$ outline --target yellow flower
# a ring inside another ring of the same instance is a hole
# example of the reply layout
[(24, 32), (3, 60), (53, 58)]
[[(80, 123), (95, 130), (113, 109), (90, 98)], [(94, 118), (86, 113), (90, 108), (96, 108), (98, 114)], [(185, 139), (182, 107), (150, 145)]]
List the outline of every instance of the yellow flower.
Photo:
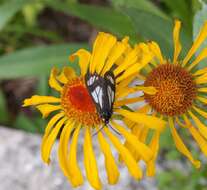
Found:
[[(143, 112), (147, 115), (152, 115), (152, 117), (162, 118), (168, 121), (169, 127), (177, 149), (191, 161), (196, 168), (200, 168), (200, 161), (194, 159), (191, 153), (182, 140), (178, 132), (178, 126), (189, 132), (197, 143), (203, 153), (207, 156), (207, 126), (201, 121), (200, 117), (207, 119), (207, 112), (202, 109), (207, 104), (207, 99), (206, 95), (207, 91), (206, 85), (207, 81), (207, 68), (201, 69), (196, 69), (196, 65), (207, 57), (207, 48), (204, 48), (198, 55), (194, 55), (207, 36), (207, 21), (204, 25), (189, 51), (183, 60), (179, 59), (179, 57), (182, 47), (179, 38), (181, 23), (180, 21), (176, 20), (173, 32), (174, 48), (174, 55), (172, 60), (167, 59), (163, 56), (159, 47), (156, 42), (149, 42), (148, 45), (155, 57), (143, 69), (142, 76), (145, 88), (150, 86), (156, 88), (157, 91), (154, 95), (143, 93), (139, 101), (140, 103), (144, 101), (145, 103), (141, 110), (137, 111)], [(131, 128), (133, 134), (137, 135), (140, 139), (142, 135), (146, 136), (145, 127), (136, 120), (136, 119), (132, 118), (135, 113), (131, 113), (127, 118), (132, 120), (134, 119), (134, 122), (126, 121)], [(156, 149), (154, 153), (154, 160), (156, 159), (158, 148), (159, 150), (159, 140), (160, 132), (156, 131), (153, 136), (151, 142), (150, 147)], [(148, 175), (154, 175), (155, 171), (154, 164), (152, 161), (148, 166)], [(138, 156), (132, 146), (131, 151), (135, 158)], [(155, 128), (160, 126), (153, 124), (154, 129)], [(145, 142), (145, 136), (143, 141), (141, 142)], [(128, 147), (127, 142), (126, 143), (126, 147)]]
[[(123, 112), (122, 108), (125, 104), (136, 102), (137, 98), (124, 99), (128, 94), (135, 91), (131, 91), (127, 86), (138, 72), (134, 70), (134, 66), (141, 68), (145, 66), (152, 56), (148, 48), (144, 43), (135, 49), (131, 48), (126, 37), (122, 41), (118, 41), (115, 36), (105, 33), (99, 33), (93, 45), (92, 54), (84, 49), (80, 49), (69, 57), (70, 61), (74, 61), (76, 57), (79, 58), (79, 64), (81, 73), (79, 77), (71, 67), (65, 67), (60, 73), (55, 67), (51, 72), (49, 82), (50, 87), (54, 89), (60, 93), (60, 97), (44, 96), (40, 96), (36, 95), (24, 101), (24, 106), (35, 106), (42, 114), (44, 118), (55, 111), (57, 112), (50, 120), (46, 127), (41, 149), (42, 157), (43, 161), (49, 164), (50, 160), (50, 155), (51, 149), (60, 131), (61, 132), (58, 153), (60, 167), (65, 175), (74, 187), (82, 185), (84, 181), (82, 172), (79, 166), (77, 159), (78, 155), (76, 153), (80, 131), (84, 131), (84, 141), (83, 146), (84, 162), (86, 177), (93, 188), (97, 189), (101, 189), (102, 184), (99, 175), (98, 168), (92, 144), (93, 138), (97, 138), (102, 152), (105, 158), (105, 166), (109, 184), (116, 184), (119, 178), (119, 172), (117, 164), (111, 150), (108, 140), (109, 139), (121, 157), (128, 169), (130, 174), (136, 179), (142, 178), (142, 171), (129, 151), (122, 143), (118, 137), (106, 126), (93, 137), (92, 133), (98, 131), (104, 124), (98, 113), (86, 86), (85, 81), (85, 76), (88, 69), (91, 74), (95, 72), (102, 77), (109, 69), (114, 68), (113, 72), (116, 78), (116, 86), (115, 99), (113, 111), (113, 115), (110, 121), (113, 129), (119, 132), (139, 154), (141, 159), (147, 163), (151, 161), (153, 154), (150, 148), (143, 143), (134, 135), (129, 132), (128, 129), (118, 124), (116, 117), (120, 119), (120, 115), (124, 116), (132, 112), (126, 110)], [(140, 123), (144, 119), (143, 123), (150, 127), (153, 123), (163, 128), (165, 122), (155, 117), (146, 116), (138, 112), (135, 116)], [(147, 93), (153, 94), (157, 91), (151, 87), (138, 87)], [(141, 54), (136, 54), (138, 50)], [(146, 56), (142, 55), (144, 51)]]

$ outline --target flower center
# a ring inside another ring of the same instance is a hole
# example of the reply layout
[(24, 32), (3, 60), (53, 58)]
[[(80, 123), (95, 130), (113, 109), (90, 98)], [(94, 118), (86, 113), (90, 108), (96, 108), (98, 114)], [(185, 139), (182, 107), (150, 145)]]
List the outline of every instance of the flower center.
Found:
[(144, 96), (146, 101), (150, 104), (153, 109), (163, 115), (172, 116), (184, 114), (192, 105), (193, 102), (196, 97), (197, 92), (195, 83), (191, 74), (179, 65), (175, 65), (167, 63), (168, 64), (163, 64), (152, 70), (150, 74), (148, 75), (146, 80), (144, 84), (146, 86), (152, 86), (156, 88), (158, 92), (154, 95), (150, 95), (146, 94)]
[(73, 119), (77, 122), (82, 124), (83, 125), (92, 126), (97, 125), (101, 123), (101, 119), (99, 117), (98, 113), (97, 113), (95, 105), (90, 96), (82, 78), (76, 78), (71, 80), (66, 84), (65, 84), (63, 89), (61, 99), (61, 103), (67, 116), (72, 119)]

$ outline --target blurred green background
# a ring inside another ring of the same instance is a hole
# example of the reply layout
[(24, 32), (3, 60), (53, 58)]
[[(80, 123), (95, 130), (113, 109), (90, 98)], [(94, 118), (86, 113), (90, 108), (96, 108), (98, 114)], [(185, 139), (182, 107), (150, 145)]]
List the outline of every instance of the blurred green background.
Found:
[[(34, 133), (42, 133), (46, 122), (40, 116), (40, 114), (30, 109), (23, 109), (21, 105), (24, 98), (29, 97), (33, 94), (48, 95), (55, 93), (48, 88), (48, 75), (52, 66), (60, 67), (63, 65), (70, 64), (68, 60), (68, 55), (81, 47), (90, 48), (90, 43), (94, 38), (98, 31), (107, 31), (116, 35), (120, 38), (128, 35), (132, 44), (140, 41), (151, 40), (157, 41), (160, 45), (164, 54), (168, 57), (172, 57), (173, 49), (172, 38), (173, 20), (178, 17), (183, 23), (181, 38), (183, 46), (183, 55), (187, 51), (204, 21), (207, 20), (207, 1), (203, 0), (0, 0), (0, 124), (6, 126), (23, 130)], [(165, 169), (157, 175), (157, 184), (160, 190), (166, 190), (181, 189), (186, 190), (207, 190), (207, 167), (205, 163), (200, 171), (196, 170), (189, 166), (176, 150), (167, 130), (162, 140), (160, 157), (158, 161)], [(169, 167), (171, 161), (176, 159), (180, 160), (181, 166)]]

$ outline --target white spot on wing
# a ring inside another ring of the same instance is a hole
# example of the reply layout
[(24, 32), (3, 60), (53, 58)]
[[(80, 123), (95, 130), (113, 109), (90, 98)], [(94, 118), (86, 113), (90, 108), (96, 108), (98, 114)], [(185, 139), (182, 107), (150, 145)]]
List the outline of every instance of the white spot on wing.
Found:
[(95, 90), (98, 96), (100, 90), (100, 86), (97, 86)]
[(98, 99), (97, 95), (95, 91), (94, 90), (91, 94), (95, 102), (98, 103)]
[(109, 100), (109, 105), (113, 104), (112, 103), (112, 96), (111, 98), (112, 91), (110, 86), (107, 87), (107, 92)]
[(112, 102), (114, 102), (114, 92), (112, 90), (111, 95)]
[(90, 80), (90, 85), (94, 84), (93, 83), (93, 77), (91, 77)]
[(110, 81), (113, 85), (114, 83), (114, 81), (112, 77), (111, 76), (107, 76), (107, 77)]
[(100, 107), (102, 108), (103, 106), (103, 101), (102, 100), (103, 92), (101, 88), (100, 91), (98, 95)]

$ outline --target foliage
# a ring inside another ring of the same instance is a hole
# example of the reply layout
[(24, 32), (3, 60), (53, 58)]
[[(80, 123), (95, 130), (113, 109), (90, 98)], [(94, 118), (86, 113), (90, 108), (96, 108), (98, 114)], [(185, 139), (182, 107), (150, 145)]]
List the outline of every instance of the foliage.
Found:
[[(158, 1), (148, 0), (111, 0), (103, 6), (92, 4), (82, 4), (75, 0), (0, 0), (0, 82), (23, 77), (34, 78), (38, 81), (34, 88), (37, 93), (44, 95), (52, 93), (47, 84), (48, 74), (52, 66), (61, 66), (64, 64), (70, 64), (77, 69), (74, 64), (69, 63), (67, 58), (69, 54), (81, 47), (87, 48), (88, 41), (80, 40), (75, 40), (68, 34), (72, 40), (65, 40), (67, 34), (62, 34), (60, 31), (45, 27), (40, 24), (40, 17), (47, 10), (54, 11), (57, 15), (61, 14), (72, 20), (75, 18), (80, 22), (85, 24), (94, 30), (111, 32), (119, 37), (129, 36), (132, 44), (142, 40), (156, 40), (161, 46), (163, 52), (171, 57), (173, 53), (172, 42), (172, 35), (173, 19), (177, 18), (181, 19), (184, 27), (182, 31), (181, 38), (183, 46), (184, 54), (192, 43), (200, 28), (203, 23), (207, 18), (207, 4), (206, 0), (162, 0)], [(193, 170), (183, 172), (173, 168), (169, 171), (162, 172), (158, 175), (159, 187), (162, 190), (182, 189), (187, 190), (205, 190), (206, 186), (201, 179), (205, 181), (206, 173), (206, 167), (200, 172)], [(45, 123), (36, 112), (31, 111), (29, 114), (21, 109), (14, 116), (10, 113), (6, 96), (4, 89), (0, 87), (0, 123), (30, 132), (42, 133), (44, 129)], [(179, 155), (175, 149), (171, 151), (172, 144), (171, 137), (165, 136), (160, 145), (167, 151), (166, 157), (172, 159), (180, 159)], [(23, 97), (19, 103), (20, 105)]]

